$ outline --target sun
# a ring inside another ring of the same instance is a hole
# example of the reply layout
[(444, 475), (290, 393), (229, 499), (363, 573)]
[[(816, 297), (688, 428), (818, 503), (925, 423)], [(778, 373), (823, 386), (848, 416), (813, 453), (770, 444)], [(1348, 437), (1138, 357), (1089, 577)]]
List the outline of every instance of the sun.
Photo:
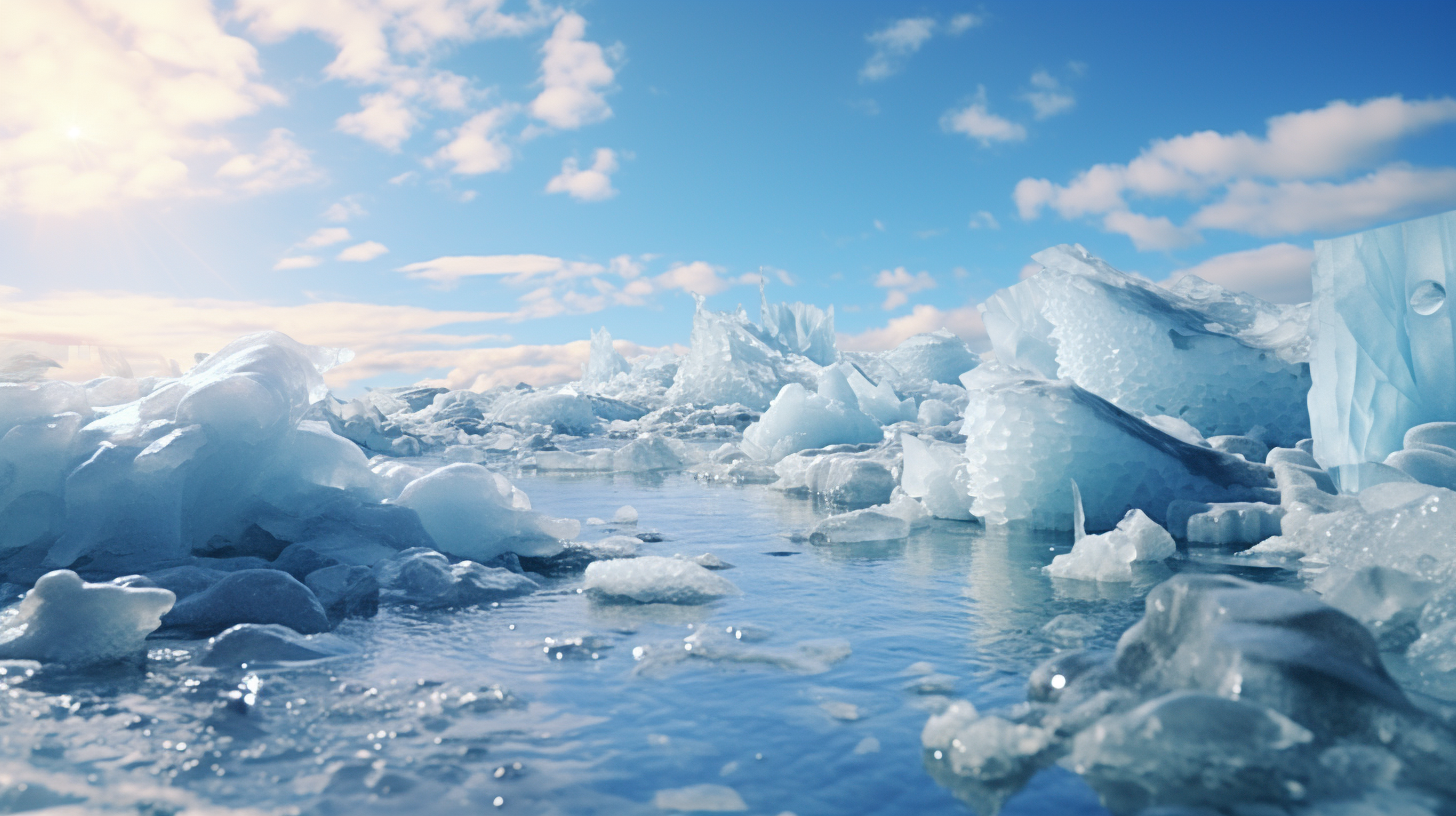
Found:
[(66, 131), (66, 137), (73, 142), (79, 140), (82, 134), (81, 127), (73, 126)]

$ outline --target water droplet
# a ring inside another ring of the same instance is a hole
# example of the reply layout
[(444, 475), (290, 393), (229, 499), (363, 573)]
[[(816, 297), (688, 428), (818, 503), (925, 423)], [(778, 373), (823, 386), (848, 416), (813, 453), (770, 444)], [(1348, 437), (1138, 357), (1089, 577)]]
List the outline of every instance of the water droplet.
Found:
[(1444, 303), (1446, 296), (1446, 292), (1443, 285), (1435, 281), (1426, 280), (1417, 285), (1411, 295), (1409, 303), (1413, 311), (1422, 316), (1428, 316), (1439, 310)]

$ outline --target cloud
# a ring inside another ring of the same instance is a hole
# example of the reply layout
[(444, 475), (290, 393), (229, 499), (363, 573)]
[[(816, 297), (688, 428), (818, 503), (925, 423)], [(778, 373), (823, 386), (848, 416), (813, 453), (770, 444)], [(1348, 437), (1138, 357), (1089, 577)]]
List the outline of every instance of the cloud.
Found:
[(1175, 271), (1163, 284), (1168, 285), (1185, 276), (1194, 275), (1234, 291), (1247, 292), (1275, 303), (1297, 303), (1309, 301), (1312, 295), (1311, 268), (1314, 261), (1313, 250), (1286, 243), (1278, 243), (1255, 249), (1229, 253), (1213, 257), (1191, 267)]
[(438, 151), (433, 158), (437, 161), (453, 163), (452, 172), (459, 174), (474, 175), (500, 171), (508, 167), (513, 157), (512, 149), (503, 142), (498, 131), (515, 112), (512, 106), (502, 105), (474, 116), (455, 131), (452, 140)]
[(615, 80), (614, 70), (606, 63), (601, 45), (584, 40), (586, 21), (573, 11), (562, 16), (542, 49), (541, 81), (544, 89), (530, 104), (531, 115), (555, 128), (569, 130), (609, 118), (613, 113), (600, 92)]
[(875, 287), (890, 289), (881, 307), (884, 310), (889, 311), (906, 304), (909, 299), (909, 294), (937, 287), (935, 279), (925, 270), (911, 275), (903, 266), (890, 270), (880, 270), (874, 282)]
[(975, 348), (985, 348), (989, 345), (979, 312), (972, 305), (944, 310), (925, 304), (920, 304), (915, 306), (910, 314), (891, 319), (885, 327), (866, 330), (858, 334), (838, 334), (838, 345), (840, 349), (850, 351), (881, 351), (893, 348), (912, 336), (945, 328), (964, 339)]
[[(308, 344), (354, 349), (356, 360), (328, 373), (327, 378), (334, 387), (385, 373), (457, 366), (462, 347), (510, 339), (498, 334), (459, 334), (440, 330), (444, 327), (486, 323), (510, 318), (508, 313), (432, 310), (419, 307), (333, 301), (280, 305), (247, 300), (193, 299), (107, 291), (75, 291), (24, 297), (15, 289), (0, 289), (0, 323), (7, 338), (66, 346), (103, 346), (117, 348), (131, 363), (138, 376), (166, 373), (174, 359), (185, 369), (196, 352), (213, 352), (242, 334), (274, 328)], [(54, 376), (82, 380), (101, 374), (97, 361), (71, 360)]]
[(322, 259), (316, 256), (308, 255), (292, 256), (281, 258), (273, 267), (274, 271), (301, 269), (316, 267), (322, 263)]
[(303, 247), (312, 248), (327, 246), (349, 240), (351, 236), (349, 230), (343, 227), (327, 227), (319, 229), (298, 245)]
[(351, 219), (367, 215), (366, 211), (359, 202), (358, 197), (351, 195), (343, 198), (328, 207), (322, 215), (325, 220), (338, 223), (346, 222)]
[(985, 21), (984, 17), (969, 13), (963, 13), (954, 16), (950, 21), (947, 27), (950, 35), (957, 36), (972, 28), (983, 25)]
[(338, 261), (359, 262), (367, 262), (385, 254), (389, 251), (385, 245), (374, 241), (367, 241), (349, 247), (340, 252), (337, 257)]
[(558, 193), (563, 192), (580, 201), (600, 201), (615, 196), (618, 191), (612, 187), (610, 176), (619, 168), (615, 152), (607, 148), (600, 148), (595, 152), (592, 166), (585, 170), (580, 170), (576, 158), (569, 157), (563, 161), (561, 173), (550, 180), (545, 188), (547, 193)]
[[(1066, 220), (1099, 215), (1106, 230), (1126, 234), (1140, 247), (1161, 248), (1195, 242), (1201, 229), (1220, 229), (1267, 237), (1358, 229), (1456, 204), (1456, 167), (1418, 168), (1400, 162), (1376, 166), (1401, 140), (1456, 120), (1456, 98), (1406, 100), (1397, 95), (1354, 104), (1338, 100), (1319, 108), (1270, 117), (1263, 136), (1205, 131), (1154, 141), (1127, 164), (1097, 164), (1083, 171), (1063, 186), (1040, 178), (1023, 178), (1012, 194), (1022, 219), (1033, 219), (1049, 208)], [(1180, 227), (1166, 218), (1133, 214), (1129, 200), (1175, 199), (1204, 204)]]
[(420, 125), (422, 109), (464, 110), (474, 93), (467, 78), (431, 66), (434, 57), (449, 47), (489, 38), (522, 36), (550, 23), (554, 10), (534, 2), (521, 14), (501, 13), (499, 0), (394, 0), (384, 3), (367, 0), (333, 0), (327, 3), (301, 3), (294, 0), (238, 0), (233, 13), (248, 26), (249, 33), (271, 43), (302, 33), (311, 33), (333, 46), (337, 55), (324, 70), (325, 77), (376, 88), (360, 97), (361, 110), (338, 118), (336, 128), (391, 150), (398, 150)]
[(451, 287), (463, 278), (475, 276), (491, 276), (512, 277), (520, 281), (544, 275), (561, 278), (586, 276), (600, 273), (605, 269), (599, 264), (564, 260), (556, 257), (530, 254), (485, 256), (444, 256), (428, 261), (414, 263), (395, 269), (411, 278), (431, 281)]
[(1021, 97), (1032, 106), (1036, 120), (1042, 120), (1070, 110), (1075, 105), (1075, 99), (1068, 90), (1062, 87), (1058, 80), (1045, 70), (1039, 70), (1033, 74), (1030, 81), (1033, 88)]
[(934, 19), (926, 17), (900, 19), (885, 28), (870, 34), (865, 38), (873, 47), (873, 53), (860, 71), (860, 81), (876, 81), (884, 79), (900, 71), (906, 59), (917, 51), (933, 34), (936, 24)]
[(998, 221), (990, 211), (982, 210), (972, 214), (968, 223), (968, 228), (973, 229), (984, 229), (999, 230), (1000, 226)]
[(962, 109), (948, 111), (942, 116), (941, 125), (944, 130), (963, 134), (978, 141), (984, 147), (989, 147), (996, 142), (1017, 142), (1025, 140), (1027, 135), (1025, 127), (990, 112), (987, 107), (985, 88), (982, 84), (973, 100)]
[[(0, 209), (37, 214), (69, 215), (99, 208), (125, 206), (128, 202), (220, 194), (228, 191), (261, 192), (287, 185), (278, 173), (264, 180), (247, 173), (219, 178), (215, 171), (241, 152), (225, 135), (225, 125), (285, 100), (278, 91), (260, 82), (257, 51), (249, 42), (224, 32), (208, 0), (178, 0), (163, 7), (146, 3), (86, 4), (57, 0), (7, 6), (0, 44), (0, 64), (5, 65), (5, 103), (0, 105)], [(270, 149), (266, 145), (252, 160), (261, 162)]]
[(719, 276), (724, 269), (700, 260), (689, 263), (678, 263), (670, 267), (668, 271), (653, 278), (654, 287), (659, 290), (676, 289), (708, 296), (720, 293), (731, 287), (733, 283)]
[(392, 151), (398, 151), (402, 143), (409, 138), (418, 122), (418, 117), (406, 104), (405, 97), (393, 91), (362, 96), (363, 108), (359, 111), (341, 116), (336, 122), (336, 128), (341, 132), (357, 136)]
[(287, 129), (274, 128), (256, 153), (236, 154), (218, 169), (217, 176), (234, 182), (238, 188), (249, 193), (264, 193), (322, 180), (323, 172), (312, 165), (311, 154), (296, 143)]

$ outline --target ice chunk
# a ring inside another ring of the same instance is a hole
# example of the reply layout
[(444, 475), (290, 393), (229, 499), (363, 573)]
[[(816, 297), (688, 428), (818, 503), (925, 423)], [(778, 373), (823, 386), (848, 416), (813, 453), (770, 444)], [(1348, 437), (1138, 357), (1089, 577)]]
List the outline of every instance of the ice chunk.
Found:
[(1247, 461), (1264, 463), (1270, 447), (1259, 439), (1242, 435), (1215, 435), (1206, 440), (1211, 447), (1219, 451), (1243, 456)]
[(0, 658), (71, 664), (92, 664), (131, 657), (143, 653), (145, 637), (160, 626), (161, 617), (173, 607), (175, 594), (164, 589), (85, 583), (74, 571), (58, 570), (43, 575), (21, 602), (11, 618), (0, 621)]
[(1180, 500), (1171, 503), (1168, 510), (1168, 529), (1175, 537), (1185, 539), (1191, 544), (1227, 546), (1236, 545), (1253, 545), (1282, 532), (1281, 522), (1287, 511), (1281, 506), (1257, 502), (1205, 503)]
[(1267, 488), (1274, 486), (1270, 468), (1173, 438), (1069, 381), (1048, 381), (1027, 373), (1003, 368), (998, 365), (982, 365), (965, 378), (971, 393), (964, 426), (970, 492), (975, 498), (970, 511), (990, 523), (1021, 522), (1048, 529), (1068, 529), (1071, 525), (1069, 480), (1075, 479), (1082, 489), (1089, 529), (1108, 530), (1132, 508), (1141, 509), (1156, 522), (1164, 519), (1169, 503), (1179, 498), (1200, 501), (1245, 501), (1269, 498)]
[(355, 654), (360, 650), (346, 640), (330, 633), (303, 635), (283, 625), (244, 623), (232, 626), (209, 640), (206, 652), (199, 661), (202, 665), (219, 668), (233, 668), (241, 666), (250, 668), (303, 663)]
[(778, 343), (749, 321), (742, 309), (732, 313), (719, 313), (708, 310), (699, 296), (690, 339), (690, 351), (679, 363), (672, 385), (666, 395), (668, 402), (674, 404), (723, 405), (737, 402), (750, 409), (760, 411), (766, 409), (776, 393), (788, 382), (812, 382), (817, 365), (803, 357), (789, 358), (777, 347)]
[(887, 425), (902, 421), (914, 421), (917, 416), (914, 400), (908, 399), (901, 399), (885, 379), (877, 384), (870, 381), (856, 368), (851, 367), (845, 373), (845, 379), (855, 395), (857, 407), (881, 424)]
[(715, 784), (701, 784), (682, 788), (658, 790), (654, 796), (653, 803), (659, 810), (701, 812), (735, 812), (748, 810), (748, 806), (737, 792), (732, 788)]
[(909, 525), (905, 519), (887, 512), (884, 508), (871, 507), (831, 516), (820, 521), (812, 530), (810, 536), (811, 543), (823, 545), (830, 544), (844, 544), (875, 541), (894, 541), (907, 539), (909, 532)]
[(304, 579), (305, 585), (312, 591), (333, 624), (350, 617), (372, 617), (377, 613), (380, 594), (379, 584), (369, 566), (337, 564), (312, 571)]
[(836, 346), (833, 305), (824, 310), (810, 304), (798, 303), (769, 304), (761, 287), (760, 322), (767, 337), (778, 349), (805, 357), (820, 365), (830, 365), (837, 361), (839, 356)]
[(180, 600), (165, 617), (164, 622), (167, 627), (202, 635), (212, 635), (238, 623), (281, 624), (305, 635), (326, 631), (331, 627), (326, 612), (312, 592), (303, 584), (285, 572), (269, 569), (246, 569), (228, 574), (212, 586)]
[[(1456, 419), (1456, 348), (1450, 310), (1445, 308), (1445, 293), (1456, 281), (1456, 215), (1455, 211), (1315, 243), (1312, 368), (1313, 384), (1308, 400), (1317, 460), (1327, 468), (1381, 460), (1401, 449), (1405, 432), (1418, 424)], [(1366, 485), (1342, 482), (1342, 488), (1353, 493)]]
[(457, 557), (486, 561), (507, 551), (521, 555), (548, 556), (561, 550), (562, 540), (575, 537), (581, 527), (577, 521), (548, 517), (530, 510), (529, 500), (503, 477), (475, 464), (457, 463), (439, 469), (410, 483), (395, 502), (418, 513), (422, 524), (440, 551)]
[(874, 453), (866, 454), (811, 449), (786, 456), (773, 467), (779, 478), (774, 486), (787, 492), (807, 492), (841, 504), (857, 505), (880, 504), (888, 501), (895, 486), (894, 477), (884, 462), (871, 457)]
[(802, 385), (791, 383), (783, 387), (760, 419), (744, 430), (742, 450), (757, 460), (777, 461), (790, 453), (829, 445), (878, 442), (885, 437), (880, 425), (869, 416), (857, 409), (818, 394), (811, 394)]
[(927, 511), (938, 518), (968, 520), (972, 518), (971, 511), (972, 496), (969, 491), (969, 473), (963, 450), (947, 443), (927, 442), (908, 434), (901, 434), (903, 461), (901, 486), (907, 495), (921, 500)]
[(693, 562), (660, 556), (637, 557), (595, 562), (588, 565), (585, 572), (584, 588), (595, 595), (610, 600), (646, 603), (700, 604), (738, 593), (738, 589), (728, 580)]
[(593, 403), (590, 398), (566, 387), (553, 391), (525, 391), (509, 393), (501, 397), (491, 408), (489, 418), (495, 421), (517, 425), (532, 424), (549, 426), (558, 433), (578, 435), (592, 434), (600, 422), (593, 410)]
[(1279, 307), (1246, 295), (1235, 295), (1205, 281), (1187, 277), (1169, 290), (1117, 271), (1079, 246), (1061, 245), (1033, 256), (1044, 268), (1034, 276), (989, 298), (980, 308), (998, 362), (1035, 371), (1048, 378), (1063, 377), (1128, 411), (1181, 417), (1205, 435), (1242, 434), (1257, 424), (1277, 429), (1286, 444), (1306, 435), (1309, 421), (1304, 402), (1311, 383), (1307, 364), (1306, 311), (1296, 307)]
[(1116, 527), (1107, 533), (1087, 535), (1076, 541), (1071, 552), (1056, 556), (1046, 570), (1051, 577), (1094, 581), (1129, 582), (1134, 578), (1133, 563), (1162, 561), (1176, 554), (1176, 544), (1170, 534), (1140, 510), (1132, 509)]
[(499, 601), (529, 593), (538, 588), (536, 582), (516, 572), (497, 567), (488, 567), (472, 561), (461, 561), (452, 565), (442, 553), (415, 547), (375, 566), (375, 572), (382, 590), (380, 598), (394, 603), (408, 604), (427, 609), (467, 606)]
[(613, 524), (634, 525), (637, 523), (639, 518), (637, 510), (630, 505), (624, 505), (616, 510), (612, 518)]
[(961, 375), (979, 365), (981, 359), (964, 341), (944, 328), (932, 332), (914, 335), (884, 355), (886, 359), (903, 377), (950, 384), (957, 384)]
[(680, 441), (654, 434), (644, 434), (636, 439), (614, 452), (611, 457), (611, 469), (615, 472), (641, 473), (655, 471), (680, 470), (697, 459), (689, 447)]
[(960, 412), (946, 402), (938, 399), (930, 398), (921, 402), (917, 411), (917, 421), (923, 425), (932, 426), (949, 425), (960, 419)]
[(611, 334), (604, 328), (592, 331), (588, 362), (583, 367), (582, 385), (588, 388), (608, 384), (618, 373), (627, 373), (631, 368), (624, 357), (613, 349)]
[(1372, 630), (1383, 651), (1401, 651), (1420, 635), (1417, 622), (1440, 586), (1434, 583), (1387, 567), (1373, 566), (1352, 572), (1341, 568), (1332, 568), (1319, 576), (1315, 584), (1326, 602), (1359, 620)]

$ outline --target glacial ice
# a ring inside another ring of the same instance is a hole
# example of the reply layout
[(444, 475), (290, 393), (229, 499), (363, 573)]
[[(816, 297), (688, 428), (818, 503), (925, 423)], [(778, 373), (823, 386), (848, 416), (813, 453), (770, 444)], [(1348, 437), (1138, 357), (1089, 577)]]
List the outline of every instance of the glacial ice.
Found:
[(588, 363), (584, 365), (581, 383), (588, 388), (600, 387), (609, 383), (619, 374), (628, 374), (631, 370), (631, 365), (612, 347), (612, 338), (606, 327), (592, 331)]
[(245, 667), (252, 668), (273, 667), (341, 657), (357, 653), (359, 649), (346, 639), (330, 634), (303, 635), (283, 625), (245, 623), (233, 626), (209, 639), (206, 652), (199, 661), (202, 665), (219, 668)]
[(883, 507), (869, 507), (827, 517), (816, 524), (809, 536), (811, 543), (820, 545), (903, 540), (909, 535), (910, 525), (905, 519)]
[(1126, 411), (1183, 418), (1206, 436), (1245, 433), (1257, 425), (1273, 429), (1286, 444), (1308, 435), (1309, 419), (1304, 402), (1310, 387), (1306, 308), (1275, 306), (1248, 295), (1232, 293), (1190, 276), (1165, 289), (1114, 269), (1079, 246), (1061, 245), (1032, 256), (1044, 268), (1035, 275), (990, 297), (980, 309), (997, 361), (1051, 378), (1064, 377)]
[[(1456, 349), (1450, 310), (1444, 308), (1446, 291), (1456, 280), (1456, 211), (1315, 243), (1312, 370), (1313, 385), (1307, 400), (1317, 459), (1326, 468), (1380, 461), (1402, 449), (1405, 432), (1417, 424), (1456, 419), (1456, 377), (1451, 376)], [(1363, 487), (1355, 470), (1340, 485), (1352, 493)]]
[(1087, 535), (1075, 541), (1071, 552), (1056, 556), (1046, 570), (1047, 574), (1056, 578), (1111, 582), (1130, 582), (1134, 579), (1133, 565), (1138, 562), (1155, 562), (1164, 560), (1176, 554), (1176, 544), (1170, 534), (1140, 510), (1132, 509), (1112, 530), (1105, 533)]
[(594, 562), (588, 565), (585, 572), (584, 588), (595, 595), (608, 600), (642, 603), (699, 604), (740, 593), (734, 583), (691, 561), (658, 556), (636, 557)]
[(802, 356), (817, 364), (826, 366), (835, 363), (839, 356), (836, 346), (833, 306), (824, 311), (813, 305), (801, 303), (785, 303), (771, 304), (767, 299), (765, 291), (760, 289), (760, 323), (769, 342), (781, 351)]
[(878, 442), (884, 438), (884, 432), (876, 421), (853, 405), (810, 392), (798, 383), (789, 383), (782, 388), (759, 420), (744, 430), (742, 450), (755, 459), (775, 462), (794, 452), (831, 445)]
[(279, 624), (306, 635), (327, 631), (331, 626), (327, 613), (308, 587), (283, 571), (271, 569), (245, 569), (230, 573), (205, 589), (178, 600), (162, 621), (167, 628), (207, 637), (240, 623)]
[(1071, 529), (1070, 480), (1082, 485), (1088, 528), (1110, 530), (1130, 509), (1139, 508), (1155, 521), (1165, 520), (1169, 504), (1175, 500), (1251, 501), (1265, 498), (1274, 481), (1270, 469), (1235, 456), (1180, 441), (1067, 380), (1045, 380), (1031, 373), (1003, 367), (1000, 363), (978, 367), (963, 378), (971, 395), (964, 426), (971, 512), (995, 524), (1018, 522), (1045, 529)]
[(550, 556), (561, 550), (563, 540), (575, 538), (581, 524), (575, 520), (553, 518), (531, 511), (529, 499), (501, 476), (477, 464), (457, 463), (440, 469), (409, 483), (401, 493), (395, 504), (414, 510), (439, 551), (457, 557), (484, 562), (509, 551), (519, 555)]
[(85, 583), (74, 571), (58, 570), (42, 575), (8, 619), (0, 618), (0, 658), (84, 665), (104, 662), (142, 655), (146, 637), (160, 626), (162, 616), (172, 608), (176, 596), (164, 589)]
[(918, 334), (907, 339), (895, 348), (885, 354), (885, 361), (892, 366), (905, 378), (931, 381), (948, 384), (957, 384), (961, 375), (974, 368), (980, 363), (980, 358), (965, 341), (945, 329), (940, 329), (933, 332)]
[[(814, 370), (820, 367), (810, 359), (796, 354), (786, 355), (778, 338), (753, 324), (741, 308), (731, 313), (717, 313), (707, 309), (702, 298), (698, 297), (690, 340), (690, 352), (680, 360), (672, 385), (666, 393), (667, 402), (674, 404), (720, 405), (739, 403), (753, 410), (763, 411), (781, 388), (790, 383), (812, 382)], [(786, 328), (775, 323), (776, 330)]]

